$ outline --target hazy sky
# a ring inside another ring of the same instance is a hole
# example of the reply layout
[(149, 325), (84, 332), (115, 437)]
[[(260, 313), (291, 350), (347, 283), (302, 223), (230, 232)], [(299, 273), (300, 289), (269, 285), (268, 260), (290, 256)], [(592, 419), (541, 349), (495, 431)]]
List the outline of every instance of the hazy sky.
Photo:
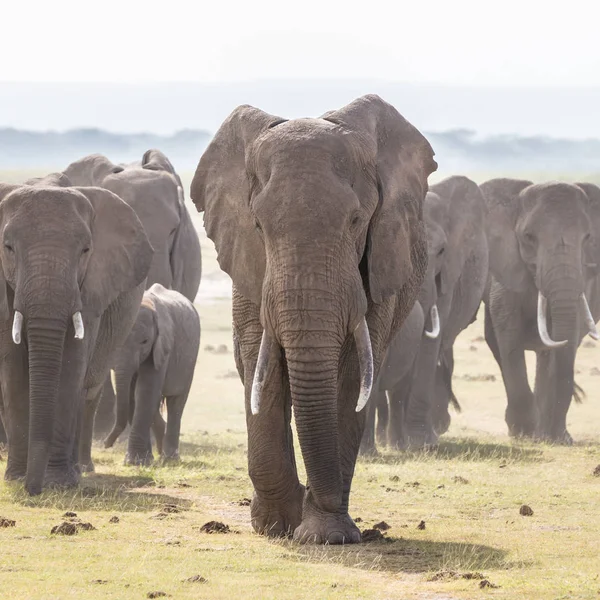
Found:
[(478, 0), (304, 0), (297, 2), (266, 0), (247, 1), (193, 0), (103, 0), (99, 2), (72, 0), (3, 2), (0, 42), (0, 81), (112, 81), (116, 82), (165, 81), (233, 81), (270, 78), (378, 78), (397, 81), (487, 85), (571, 85), (600, 86), (600, 8), (594, 0), (571, 0), (557, 4), (542, 0), (506, 0), (497, 3)]

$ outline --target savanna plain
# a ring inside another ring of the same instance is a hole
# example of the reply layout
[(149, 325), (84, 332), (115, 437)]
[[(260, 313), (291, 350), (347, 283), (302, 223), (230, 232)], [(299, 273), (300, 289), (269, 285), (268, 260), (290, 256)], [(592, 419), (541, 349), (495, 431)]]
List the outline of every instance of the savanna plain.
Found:
[[(201, 229), (201, 217), (189, 206), (200, 231), (203, 254), (203, 278), (196, 304), (202, 321), (202, 338), (193, 389), (184, 414), (180, 464), (142, 468), (123, 466), (125, 448), (122, 442), (107, 451), (97, 442), (93, 453), (97, 472), (83, 477), (80, 488), (28, 497), (19, 484), (0, 483), (0, 575), (0, 598), (41, 600), (79, 598), (123, 599), (156, 598), (357, 598), (442, 600), (492, 597), (511, 599), (600, 599), (600, 349), (588, 337), (578, 352), (576, 381), (588, 394), (583, 403), (571, 407), (568, 424), (576, 445), (564, 447), (510, 440), (504, 424), (505, 396), (500, 374), (483, 338), (483, 313), (458, 339), (455, 351), (454, 389), (462, 407), (436, 451), (411, 453), (382, 449), (378, 457), (358, 460), (349, 511), (363, 530), (376, 530), (372, 540), (354, 547), (299, 546), (286, 540), (269, 540), (251, 532), (249, 501), (253, 489), (247, 474), (245, 422), (242, 391), (232, 356), (230, 286), (227, 278), (218, 268), (214, 248)], [(21, 181), (40, 172), (0, 172), (0, 181)], [(79, 529), (75, 535), (51, 534), (52, 528), (65, 522), (65, 529)], [(560, 179), (600, 182), (599, 178), (572, 174)], [(524, 175), (538, 182), (552, 177), (540, 173)], [(5, 467), (6, 450), (0, 450), (0, 477)], [(493, 174), (469, 174), (479, 183)], [(190, 174), (183, 181), (189, 190)], [(80, 527), (89, 522), (93, 530)]]

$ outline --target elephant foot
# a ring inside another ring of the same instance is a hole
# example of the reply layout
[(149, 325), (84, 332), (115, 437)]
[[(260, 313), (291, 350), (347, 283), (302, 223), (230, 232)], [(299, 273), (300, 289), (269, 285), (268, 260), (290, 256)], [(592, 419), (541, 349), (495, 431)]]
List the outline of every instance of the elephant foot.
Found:
[(152, 453), (137, 454), (127, 452), (124, 463), (127, 466), (148, 466), (152, 465), (154, 461), (154, 457)]
[(572, 446), (574, 442), (573, 438), (567, 430), (564, 430), (560, 433), (540, 434), (536, 436), (536, 440), (539, 441), (555, 444), (568, 446)]
[(447, 432), (450, 426), (451, 422), (451, 417), (449, 413), (445, 412), (446, 413), (439, 414), (435, 420), (433, 426), (435, 431), (438, 436), (443, 434)]
[(409, 432), (407, 435), (407, 440), (405, 446), (406, 449), (415, 451), (422, 450), (432, 450), (438, 447), (439, 441), (439, 437), (432, 427), (427, 429), (428, 430), (413, 432)]
[(303, 518), (302, 523), (295, 529), (293, 537), (294, 541), (304, 544), (340, 544), (361, 543), (361, 533), (349, 514), (336, 514), (312, 511), (311, 513)]
[(276, 503), (261, 499), (255, 491), (253, 497), (251, 504), (251, 523), (255, 532), (270, 537), (287, 537), (292, 535), (294, 531), (302, 522), (302, 508), (305, 488), (300, 484), (297, 490), (290, 499)]
[(83, 473), (91, 473), (95, 472), (95, 466), (91, 458), (89, 460), (85, 461), (81, 461), (78, 466), (80, 472)]
[(75, 468), (63, 469), (54, 469), (51, 468), (47, 469), (44, 481), (44, 487), (52, 489), (59, 489), (70, 488), (78, 486), (80, 482), (80, 470)]
[(536, 424), (537, 420), (532, 410), (521, 410), (517, 411), (506, 408), (505, 419), (508, 428), (509, 436), (516, 438), (522, 437), (529, 438), (534, 438), (536, 435)]
[(171, 453), (162, 455), (160, 461), (161, 465), (166, 466), (173, 465), (177, 464), (181, 462), (180, 456), (178, 451)]
[(359, 450), (359, 455), (363, 457), (375, 457), (379, 455), (379, 452), (374, 444), (361, 444)]

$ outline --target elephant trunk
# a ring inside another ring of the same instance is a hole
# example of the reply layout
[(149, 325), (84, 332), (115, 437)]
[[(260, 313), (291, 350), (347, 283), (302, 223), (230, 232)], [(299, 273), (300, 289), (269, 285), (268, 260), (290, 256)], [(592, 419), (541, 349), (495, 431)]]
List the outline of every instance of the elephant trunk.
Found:
[(52, 317), (34, 317), (27, 320), (27, 336), (29, 348), (29, 397), (30, 401), (29, 446), (27, 465), (26, 488), (30, 495), (36, 495), (41, 493), (53, 439), (55, 415), (61, 374), (64, 342), (68, 324), (68, 318)]
[(120, 366), (115, 370), (116, 392), (116, 415), (114, 424), (112, 430), (104, 442), (105, 448), (109, 448), (113, 446), (116, 441), (126, 428), (128, 421), (132, 392), (134, 385), (134, 376), (137, 369), (133, 366), (126, 367)]

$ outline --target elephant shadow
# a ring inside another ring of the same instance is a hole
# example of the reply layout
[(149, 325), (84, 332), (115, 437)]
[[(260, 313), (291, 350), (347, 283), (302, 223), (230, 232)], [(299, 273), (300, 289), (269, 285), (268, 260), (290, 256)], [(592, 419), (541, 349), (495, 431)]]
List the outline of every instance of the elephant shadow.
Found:
[(366, 456), (360, 459), (366, 463), (394, 464), (423, 459), (442, 460), (470, 462), (497, 460), (501, 462), (533, 463), (543, 461), (543, 449), (516, 441), (503, 443), (497, 442), (487, 442), (471, 438), (446, 438), (441, 440), (436, 447), (423, 450), (390, 451), (370, 457)]
[(485, 545), (437, 541), (425, 541), (408, 538), (389, 536), (377, 541), (364, 543), (355, 547), (328, 546), (322, 547), (317, 554), (314, 548), (300, 547), (287, 542), (295, 560), (315, 562), (335, 562), (348, 567), (385, 572), (392, 574), (402, 573), (411, 574), (433, 573), (431, 581), (445, 577), (460, 579), (483, 579), (482, 571), (507, 569), (511, 566), (507, 561), (508, 551)]
[(79, 487), (58, 489), (45, 489), (41, 495), (32, 497), (26, 493), (21, 485), (6, 484), (5, 491), (13, 502), (22, 506), (52, 509), (77, 512), (104, 511), (118, 513), (160, 511), (168, 505), (170, 514), (190, 509), (192, 502), (185, 499), (155, 492), (140, 491), (142, 487), (152, 488), (157, 484), (152, 477), (136, 474), (129, 476), (93, 473), (87, 476)]

